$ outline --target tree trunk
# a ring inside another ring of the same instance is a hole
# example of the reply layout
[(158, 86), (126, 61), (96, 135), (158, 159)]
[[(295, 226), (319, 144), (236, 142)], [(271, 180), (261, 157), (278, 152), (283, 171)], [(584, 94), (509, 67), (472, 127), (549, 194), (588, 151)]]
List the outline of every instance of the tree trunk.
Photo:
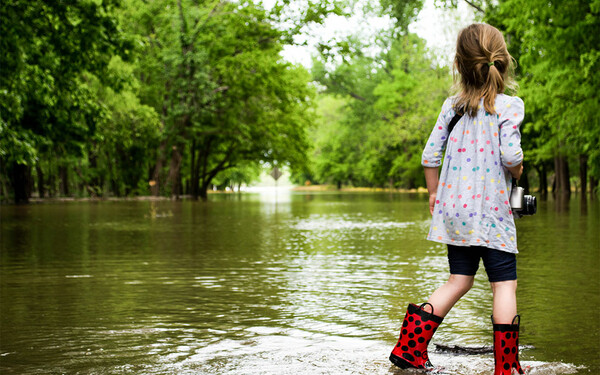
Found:
[(563, 169), (563, 182), (564, 190), (566, 193), (567, 197), (570, 197), (571, 193), (570, 176), (568, 161), (567, 157), (563, 157), (562, 159)]
[(68, 170), (66, 166), (59, 166), (59, 173), (60, 183), (59, 181), (60, 194), (63, 196), (68, 196), (69, 194), (69, 185), (68, 174)]
[[(93, 198), (97, 196), (95, 189), (87, 183), (83, 177), (80, 166), (75, 166), (74, 170), (75, 172), (79, 177), (81, 181), (82, 181), (80, 185), (84, 187), (87, 191), (90, 197)], [(84, 190), (82, 187), (81, 191), (83, 192)]]
[(594, 200), (596, 196), (596, 193), (598, 185), (598, 180), (596, 180), (596, 178), (592, 176), (590, 176), (590, 200)]
[(196, 143), (195, 139), (194, 139), (191, 146), (190, 153), (190, 178), (186, 183), (186, 193), (193, 196), (193, 187), (192, 189), (193, 184), (192, 181), (195, 181), (197, 177), (196, 176), (196, 166), (195, 168), (196, 158), (195, 156), (196, 152)]
[(14, 194), (14, 200), (16, 204), (24, 204), (29, 203), (29, 199), (30, 193), (29, 188), (30, 172), (30, 168), (24, 164), (14, 163), (9, 167), (10, 173), (10, 179)]
[(121, 197), (121, 194), (119, 186), (116, 178), (111, 178), (111, 185), (113, 192), (114, 196), (119, 197)]
[(177, 198), (179, 198), (179, 196), (184, 194), (183, 189), (183, 181), (181, 171), (181, 167), (180, 170), (178, 174), (178, 183), (177, 185), (178, 189), (177, 194)]
[(582, 199), (585, 199), (587, 195), (587, 167), (588, 159), (587, 155), (581, 154), (579, 159), (580, 163), (579, 174), (581, 186)]
[(180, 173), (182, 157), (183, 146), (172, 146), (172, 155), (169, 167), (169, 171), (167, 183), (171, 190), (171, 196), (175, 198), (175, 199), (179, 199), (179, 189)]
[(555, 166), (555, 195), (562, 195), (568, 198), (571, 192), (570, 189), (569, 172), (567, 159), (565, 156), (559, 155), (554, 158)]
[(49, 164), (47, 181), (48, 187), (48, 196), (53, 198), (56, 194), (56, 189), (55, 172), (54, 163), (50, 160)]
[(159, 196), (161, 183), (160, 178), (160, 173), (162, 169), (164, 160), (164, 153), (166, 146), (166, 140), (162, 140), (157, 151), (157, 158), (152, 177), (150, 184), (151, 184), (151, 196)]
[(200, 198), (203, 202), (206, 202), (207, 200), (207, 192), (210, 181), (209, 181), (202, 184), (201, 185), (198, 194)]
[(44, 177), (42, 169), (39, 163), (37, 164), (36, 165), (36, 169), (38, 189), (39, 198), (44, 198), (45, 196), (44, 181)]
[(198, 200), (199, 196), (203, 202), (207, 200), (206, 192), (210, 183), (212, 180), (211, 173), (208, 169), (208, 159), (210, 155), (211, 147), (214, 137), (209, 137), (203, 140), (205, 141), (200, 146), (195, 164), (195, 178), (192, 179), (192, 185), (194, 193), (192, 195), (193, 200)]
[(545, 164), (541, 164), (537, 169), (536, 167), (539, 177), (539, 191), (542, 200), (546, 200), (547, 199), (548, 191), (548, 183), (547, 178), (546, 165)]
[[(200, 157), (201, 151), (197, 151), (196, 141), (194, 140), (190, 151), (191, 157), (190, 190), (190, 194), (193, 200), (198, 200), (199, 190), (199, 179)], [(195, 155), (198, 153), (198, 156)]]
[[(91, 187), (93, 191), (101, 193), (103, 187), (100, 179), (98, 175), (97, 160), (96, 141), (92, 141), (92, 145), (91, 150), (92, 150), (89, 154), (89, 158), (88, 158), (90, 165), (90, 170), (94, 171), (91, 176), (91, 179), (88, 181), (83, 181), (83, 184), (89, 192)], [(81, 168), (75, 172), (82, 177)], [(94, 192), (94, 196), (96, 195)]]

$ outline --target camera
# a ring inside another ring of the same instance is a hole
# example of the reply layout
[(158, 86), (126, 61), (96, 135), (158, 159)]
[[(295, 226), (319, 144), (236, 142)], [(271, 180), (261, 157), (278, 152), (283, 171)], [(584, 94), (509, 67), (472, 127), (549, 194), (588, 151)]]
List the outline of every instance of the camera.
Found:
[(513, 186), (510, 198), (510, 205), (514, 213), (519, 217), (526, 215), (534, 215), (537, 210), (537, 204), (536, 197), (531, 195), (524, 195), (524, 188), (517, 186)]

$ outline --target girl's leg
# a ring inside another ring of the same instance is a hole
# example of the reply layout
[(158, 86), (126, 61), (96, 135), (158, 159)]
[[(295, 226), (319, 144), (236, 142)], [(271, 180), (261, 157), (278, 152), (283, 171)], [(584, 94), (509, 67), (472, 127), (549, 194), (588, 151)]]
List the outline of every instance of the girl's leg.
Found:
[(494, 352), (495, 368), (494, 375), (524, 374), (525, 372), (521, 366), (518, 358), (519, 354), (519, 338), (520, 316), (516, 314), (517, 310), (516, 297), (517, 279), (512, 280), (491, 282), (494, 300), (493, 301), (493, 316), (492, 316), (494, 336)]
[(390, 355), (390, 360), (397, 366), (403, 368), (433, 368), (428, 358), (427, 347), (438, 326), (449, 311), (462, 296), (469, 291), (472, 286), (479, 263), (480, 257), (478, 252), (471, 251), (467, 248), (459, 248), (448, 244), (448, 256), (451, 274), (447, 282), (433, 293), (429, 299), (428, 303), (419, 307), (413, 304), (409, 305), (398, 342)]
[(490, 282), (493, 294), (493, 319), (495, 324), (512, 324), (513, 319), (517, 313), (516, 291), (517, 285), (517, 280), (511, 280), (507, 281)]
[(470, 290), (473, 285), (474, 276), (454, 274), (451, 274), (448, 281), (434, 292), (429, 299), (428, 302), (433, 305), (435, 314), (443, 318), (460, 298)]
[(494, 249), (487, 249), (482, 257), (493, 293), (493, 319), (495, 324), (512, 324), (513, 319), (517, 313), (516, 293), (517, 283), (517, 267), (516, 254), (506, 252)]

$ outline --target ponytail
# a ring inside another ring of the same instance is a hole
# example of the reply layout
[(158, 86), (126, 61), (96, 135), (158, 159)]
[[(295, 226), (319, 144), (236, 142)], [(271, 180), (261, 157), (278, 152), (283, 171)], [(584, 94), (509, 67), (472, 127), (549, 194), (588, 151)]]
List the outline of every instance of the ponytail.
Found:
[(491, 114), (496, 114), (494, 106), (496, 96), (504, 91), (507, 86), (511, 88), (515, 85), (512, 76), (512, 68), (514, 60), (509, 54), (502, 34), (495, 27), (485, 24), (473, 24), (460, 31), (457, 41), (457, 47), (455, 61), (455, 70), (460, 76), (460, 83), (459, 92), (455, 101), (454, 107), (471, 116), (475, 116), (479, 106), (479, 102), (482, 97), (485, 110)]

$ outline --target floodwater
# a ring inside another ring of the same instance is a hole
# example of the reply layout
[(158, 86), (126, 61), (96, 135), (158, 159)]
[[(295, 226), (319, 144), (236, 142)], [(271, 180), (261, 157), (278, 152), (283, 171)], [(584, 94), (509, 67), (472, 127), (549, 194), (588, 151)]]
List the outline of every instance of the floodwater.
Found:
[[(207, 203), (187, 201), (119, 201), (50, 203), (0, 207), (0, 373), (9, 374), (411, 374), (393, 367), (388, 360), (409, 302), (422, 303), (448, 276), (445, 247), (425, 240), (429, 217), (426, 195), (374, 193), (298, 193), (212, 194)], [(519, 220), (518, 294), (521, 329), (521, 364), (530, 366), (532, 374), (600, 374), (600, 212), (597, 200), (584, 205), (572, 198), (569, 208), (558, 210), (555, 202), (540, 202), (537, 215)], [(482, 266), (472, 290), (450, 312), (432, 340), (429, 357), (448, 374), (493, 374), (492, 354), (459, 355), (436, 349), (435, 344), (477, 347), (492, 346), (491, 292)]]

